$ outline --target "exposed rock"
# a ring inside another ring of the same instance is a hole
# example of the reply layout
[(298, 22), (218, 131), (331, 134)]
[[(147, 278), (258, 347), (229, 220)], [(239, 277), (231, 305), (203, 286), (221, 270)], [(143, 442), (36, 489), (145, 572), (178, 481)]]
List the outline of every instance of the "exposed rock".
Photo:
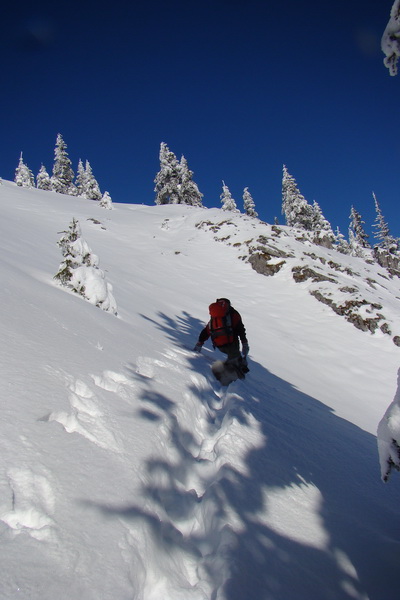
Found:
[(270, 253), (254, 253), (249, 257), (248, 261), (256, 272), (268, 276), (272, 276), (276, 274), (282, 267), (286, 261), (283, 260), (277, 263), (275, 262), (269, 262), (273, 258)]
[(297, 283), (306, 281), (308, 279), (312, 279), (313, 282), (319, 282), (326, 281), (334, 283), (338, 283), (335, 279), (325, 275), (321, 273), (318, 273), (309, 267), (308, 266), (300, 267), (302, 266), (297, 266), (292, 268), (293, 277), (296, 282)]

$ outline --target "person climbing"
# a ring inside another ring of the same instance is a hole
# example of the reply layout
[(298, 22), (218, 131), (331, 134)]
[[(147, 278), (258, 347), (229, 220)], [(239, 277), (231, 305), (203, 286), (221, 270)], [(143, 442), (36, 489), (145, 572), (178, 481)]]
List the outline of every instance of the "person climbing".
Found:
[[(194, 351), (200, 352), (205, 341), (211, 338), (214, 347), (228, 356), (225, 364), (234, 366), (237, 371), (240, 378), (244, 378), (244, 374), (249, 371), (247, 364), (247, 356), (249, 352), (249, 346), (246, 335), (246, 331), (240, 314), (232, 307), (229, 299), (225, 298), (220, 298), (209, 306), (210, 320), (200, 333), (198, 340), (194, 348)], [(242, 353), (241, 355), (239, 339), (242, 345)]]

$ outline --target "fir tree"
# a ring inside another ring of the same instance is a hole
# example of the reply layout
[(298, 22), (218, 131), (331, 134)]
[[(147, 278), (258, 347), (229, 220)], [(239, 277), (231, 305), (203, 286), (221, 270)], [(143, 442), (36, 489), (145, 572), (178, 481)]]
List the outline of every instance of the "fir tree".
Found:
[(251, 194), (250, 193), (248, 189), (248, 187), (246, 187), (245, 189), (244, 187), (243, 198), (243, 202), (244, 210), (245, 214), (251, 217), (258, 217), (258, 213), (255, 210), (255, 204)]
[(101, 200), (102, 196), (99, 185), (93, 174), (89, 161), (86, 160), (85, 171), (85, 197), (92, 200)]
[(368, 241), (368, 236), (365, 231), (363, 227), (365, 223), (362, 219), (360, 214), (352, 205), (350, 216), (351, 223), (350, 224), (350, 229), (352, 233), (352, 241), (353, 239), (355, 244), (361, 248), (370, 248)]
[(77, 195), (80, 196), (85, 197), (86, 182), (86, 178), (85, 169), (83, 165), (83, 163), (81, 159), (79, 159), (75, 184), (76, 185)]
[(373, 193), (373, 197), (377, 216), (376, 217), (375, 222), (372, 227), (376, 229), (374, 236), (378, 241), (377, 246), (385, 248), (387, 251), (392, 252), (397, 250), (397, 241), (391, 236), (389, 227), (383, 215), (381, 210), (380, 205), (376, 197), (375, 193)]
[(98, 205), (109, 210), (112, 210), (113, 206), (112, 205), (112, 200), (110, 194), (106, 191), (105, 191)]
[(60, 133), (57, 136), (55, 150), (55, 159), (53, 169), (53, 173), (51, 179), (53, 191), (69, 195), (76, 195), (76, 188), (73, 182), (74, 178), (74, 173), (71, 167), (71, 162), (66, 151), (67, 147)]
[(312, 207), (313, 208), (312, 229), (315, 233), (314, 242), (318, 244), (326, 247), (331, 248), (336, 240), (335, 235), (329, 222), (324, 216), (318, 203), (315, 200)]
[(224, 181), (222, 183), (222, 188), (223, 190), (220, 196), (222, 206), (222, 210), (226, 211), (239, 212), (240, 212), (237, 208), (236, 202), (235, 201), (232, 197), (229, 189), (226, 185)]
[(337, 227), (336, 232), (335, 238), (336, 244), (336, 250), (341, 253), (344, 254), (349, 254), (350, 252), (349, 244), (345, 238), (345, 237), (340, 231), (339, 227)]
[(178, 187), (179, 203), (200, 207), (203, 206), (202, 201), (203, 196), (200, 192), (197, 185), (193, 180), (193, 172), (188, 167), (187, 161), (183, 155), (179, 165), (179, 185)]
[(313, 229), (313, 223), (314, 213), (313, 209), (308, 203), (304, 197), (300, 192), (294, 177), (290, 175), (285, 165), (283, 167), (282, 190), (282, 214), (284, 214), (287, 225), (291, 227), (301, 228), (310, 231)]
[(160, 148), (160, 152), (159, 156), (160, 162), (160, 171), (158, 172), (154, 181), (156, 185), (154, 190), (156, 193), (155, 203), (159, 205), (170, 204), (179, 204), (180, 166), (174, 153), (170, 151), (167, 145), (162, 141)]
[(23, 155), (21, 151), (19, 162), (17, 168), (15, 172), (15, 176), (14, 180), (17, 185), (21, 187), (34, 187), (34, 178), (32, 172), (27, 165), (23, 162)]
[(98, 257), (94, 255), (86, 242), (81, 236), (81, 229), (78, 221), (74, 218), (69, 226), (68, 230), (62, 232), (62, 236), (58, 242), (63, 258), (58, 271), (54, 278), (62, 285), (69, 288), (72, 291), (82, 296), (91, 303), (103, 309), (103, 310), (117, 314), (117, 309), (115, 300), (112, 294), (112, 286), (105, 281), (104, 273), (98, 267)]
[(38, 189), (49, 191), (52, 189), (52, 185), (50, 177), (44, 165), (42, 164), (40, 168), (39, 172), (36, 178), (36, 185)]

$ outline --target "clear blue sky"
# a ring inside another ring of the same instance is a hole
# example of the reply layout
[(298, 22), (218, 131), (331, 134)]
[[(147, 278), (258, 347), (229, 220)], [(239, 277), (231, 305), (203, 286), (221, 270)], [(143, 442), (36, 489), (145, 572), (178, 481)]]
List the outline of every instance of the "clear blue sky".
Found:
[(370, 227), (375, 218), (372, 196), (374, 190), (393, 234), (399, 236), (400, 76), (391, 78), (384, 64), (379, 42), (388, 20), (393, 0), (220, 0), (118, 1), (103, 3), (87, 1), (21, 2), (2, 9), (0, 175), (5, 179), (13, 179), (20, 152), (36, 176), (42, 162), (51, 172), (56, 133), (63, 134), (75, 172), (79, 158), (88, 159), (103, 191), (108, 190), (114, 202), (154, 203), (154, 177), (159, 168), (159, 143), (164, 141), (179, 158), (184, 153), (208, 207), (220, 206), (221, 180), (225, 181), (241, 209), (243, 188), (248, 185), (261, 218), (269, 222), (281, 214), (281, 175), (284, 162), (310, 204), (315, 199), (334, 228), (338, 225), (347, 236), (350, 208), (353, 203)]

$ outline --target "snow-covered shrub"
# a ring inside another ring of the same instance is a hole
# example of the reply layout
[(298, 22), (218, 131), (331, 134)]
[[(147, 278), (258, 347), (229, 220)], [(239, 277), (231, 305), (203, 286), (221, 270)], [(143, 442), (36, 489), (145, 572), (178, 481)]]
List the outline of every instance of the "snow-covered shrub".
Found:
[(111, 210), (113, 209), (111, 196), (110, 195), (107, 191), (105, 191), (98, 205), (109, 210)]
[(99, 261), (97, 256), (93, 254), (87, 243), (81, 236), (81, 229), (78, 221), (74, 218), (69, 226), (69, 230), (62, 232), (63, 235), (58, 242), (63, 258), (58, 271), (54, 278), (62, 285), (82, 296), (91, 303), (103, 309), (116, 315), (117, 313), (117, 306), (112, 293), (112, 286), (105, 279), (104, 272), (98, 267)]

